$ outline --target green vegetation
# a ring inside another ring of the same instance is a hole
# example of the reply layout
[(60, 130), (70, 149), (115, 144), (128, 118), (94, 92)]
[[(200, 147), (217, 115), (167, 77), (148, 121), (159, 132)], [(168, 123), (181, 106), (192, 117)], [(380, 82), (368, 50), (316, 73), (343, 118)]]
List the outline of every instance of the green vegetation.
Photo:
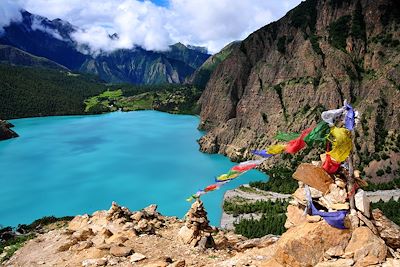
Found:
[(266, 171), (270, 177), (268, 182), (264, 182), (260, 181), (256, 182), (251, 182), (249, 186), (257, 188), (261, 190), (277, 192), (287, 194), (291, 194), (297, 189), (298, 185), (297, 181), (292, 178), (293, 170), (281, 165), (277, 165)]
[(375, 36), (371, 38), (371, 42), (375, 43), (379, 43), (384, 46), (387, 47), (396, 47), (400, 45), (400, 41), (398, 39), (394, 39), (393, 36), (394, 35), (390, 33), (388, 34), (382, 34)]
[(291, 20), (290, 24), (295, 27), (301, 29), (305, 33), (307, 32), (307, 28), (309, 29), (310, 33), (314, 33), (315, 31), (315, 27), (317, 15), (317, 11), (316, 8), (317, 4), (317, 0), (308, 0), (300, 3), (296, 8), (292, 10), (290, 16)]
[(24, 67), (19, 67), (7, 65), (0, 65), (0, 118), (7, 119), (26, 117), (56, 115), (65, 115), (82, 114), (84, 110), (83, 102), (85, 98), (99, 93), (106, 90), (106, 86), (95, 76), (85, 74), (71, 75), (67, 72), (56, 70), (40, 68)]
[(239, 204), (233, 201), (225, 201), (223, 205), (223, 210), (228, 214), (233, 214), (235, 217), (240, 214), (259, 213), (276, 214), (285, 213), (288, 203), (289, 202), (278, 200), (274, 202), (270, 200), (266, 201), (261, 201), (257, 200), (256, 202), (252, 203), (245, 203)]
[(362, 12), (362, 7), (360, 1), (357, 1), (356, 7), (353, 13), (352, 20), (351, 31), (351, 35), (354, 37), (365, 41), (366, 39), (366, 34), (364, 18)]
[[(51, 69), (27, 67), (20, 67), (0, 64), (0, 118), (5, 119), (10, 119), (28, 117), (59, 115), (73, 115), (89, 113), (94, 114), (116, 110), (117, 105), (122, 96), (126, 97), (135, 96), (148, 92), (155, 92), (160, 96), (156, 98), (157, 107), (143, 105), (140, 100), (136, 103), (138, 108), (128, 108), (125, 110), (150, 109), (154, 109), (176, 113), (188, 113), (192, 114), (198, 112), (196, 103), (200, 96), (201, 92), (192, 87), (172, 84), (154, 85), (139, 85), (121, 84), (115, 85), (105, 84), (95, 76), (87, 74), (73, 73)], [(176, 98), (180, 99), (178, 104), (174, 105)], [(124, 108), (125, 103), (120, 103)]]
[(283, 36), (279, 38), (277, 44), (277, 48), (280, 53), (284, 54), (286, 51), (286, 36)]
[[(381, 183), (377, 184), (369, 182), (368, 184), (369, 185), (363, 188), (368, 191), (389, 190), (396, 189), (400, 189), (400, 178), (395, 178), (395, 179), (389, 182), (385, 183)], [(379, 170), (382, 171), (383, 173), (383, 170)]]
[(97, 96), (91, 97), (85, 101), (86, 106), (85, 111), (92, 113), (100, 113), (114, 111), (120, 109), (123, 111), (148, 110), (156, 110), (178, 114), (197, 114), (199, 111), (196, 103), (202, 93), (194, 87), (182, 85), (176, 85), (174, 86), (168, 86), (164, 88), (154, 87), (148, 92), (138, 94), (129, 96), (129, 91), (126, 92), (122, 90), (110, 91), (104, 92)]
[(341, 16), (337, 21), (333, 22), (330, 24), (328, 29), (329, 33), (329, 43), (336, 48), (340, 50), (345, 51), (346, 45), (346, 39), (349, 35), (350, 29), (350, 25), (351, 16)]
[(391, 220), (398, 225), (400, 225), (400, 212), (399, 214), (400, 206), (400, 200), (395, 201), (393, 198), (388, 201), (389, 202), (383, 202), (381, 199), (379, 202), (375, 203), (371, 203), (373, 209), (377, 208), (381, 210), (384, 214), (387, 217)]
[[(27, 234), (29, 235), (25, 235), (17, 236), (9, 240), (2, 242), (0, 242), (0, 255), (6, 251), (6, 255), (2, 258), (0, 258), (0, 263), (9, 260), (16, 251), (22, 247), (25, 243), (27, 241), (34, 238), (37, 235), (33, 234)], [(7, 246), (7, 250), (5, 249)]]
[(268, 234), (280, 235), (284, 233), (286, 229), (284, 228), (284, 224), (286, 220), (286, 216), (284, 212), (279, 214), (264, 214), (259, 220), (251, 219), (243, 219), (238, 223), (234, 225), (235, 229), (235, 233), (240, 234), (248, 238), (255, 238), (264, 236)]

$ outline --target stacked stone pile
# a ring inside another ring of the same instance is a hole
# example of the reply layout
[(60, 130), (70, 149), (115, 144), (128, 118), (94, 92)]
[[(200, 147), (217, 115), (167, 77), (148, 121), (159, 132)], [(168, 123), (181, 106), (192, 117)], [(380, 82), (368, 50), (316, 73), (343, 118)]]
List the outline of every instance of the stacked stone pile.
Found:
[(185, 216), (186, 219), (185, 224), (179, 231), (179, 239), (184, 243), (189, 244), (194, 247), (198, 246), (201, 248), (211, 248), (215, 247), (215, 243), (211, 234), (215, 230), (209, 224), (207, 217), (207, 213), (204, 208), (203, 204), (199, 199), (194, 202), (189, 210)]
[[(288, 230), (280, 239), (277, 244), (277, 250), (274, 258), (267, 264), (274, 264), (278, 266), (361, 266), (400, 266), (400, 227), (386, 218), (380, 210), (376, 209), (371, 212), (370, 203), (364, 191), (356, 187), (348, 188), (346, 178), (348, 174), (347, 170), (343, 168), (333, 175), (329, 175), (321, 167), (321, 162), (313, 162), (313, 164), (304, 163), (299, 166), (293, 176), (299, 183), (299, 188), (293, 193), (293, 197), (287, 209), (287, 219), (285, 226)], [(330, 225), (320, 216), (310, 215), (305, 212), (306, 208), (309, 203), (305, 191), (305, 186), (309, 187), (313, 203), (318, 210), (328, 212), (347, 210), (348, 212), (344, 220), (344, 224), (347, 229), (339, 229)], [(355, 170), (355, 177), (358, 184), (366, 183), (359, 178), (359, 173)], [(350, 199), (354, 195), (355, 208), (351, 209)]]

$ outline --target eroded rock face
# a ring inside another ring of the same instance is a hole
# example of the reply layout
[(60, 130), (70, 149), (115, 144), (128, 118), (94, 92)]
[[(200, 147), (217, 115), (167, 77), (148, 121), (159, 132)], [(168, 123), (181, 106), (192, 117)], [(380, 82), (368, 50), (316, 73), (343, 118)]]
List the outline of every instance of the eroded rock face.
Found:
[[(378, 150), (375, 146), (376, 140), (380, 135), (374, 132), (379, 129), (398, 132), (400, 103), (398, 99), (400, 93), (392, 81), (400, 81), (399, 58), (397, 48), (383, 45), (374, 39), (391, 34), (398, 40), (398, 32), (394, 30), (400, 22), (394, 20), (397, 2), (393, 0), (384, 0), (374, 1), (360, 0), (361, 12), (365, 25), (366, 41), (348, 36), (344, 49), (339, 49), (330, 43), (329, 27), (345, 16), (353, 16), (357, 9), (357, 1), (339, 1), (344, 4), (332, 5), (330, 1), (311, 1), (305, 2), (281, 19), (262, 28), (252, 34), (241, 43), (240, 48), (232, 52), (214, 71), (200, 100), (201, 108), (201, 117), (200, 128), (208, 130), (207, 134), (199, 140), (201, 151), (224, 154), (235, 160), (243, 160), (252, 157), (251, 149), (265, 149), (272, 141), (277, 131), (298, 132), (312, 125), (312, 121), (320, 121), (320, 111), (341, 107), (345, 98), (352, 103), (361, 98), (356, 108), (366, 117), (364, 130), (359, 129), (356, 144), (361, 145), (357, 153), (371, 154)], [(374, 75), (368, 77), (358, 72), (359, 67), (354, 58), (363, 62), (362, 67)], [(297, 14), (304, 14), (302, 23), (296, 24)], [(368, 169), (367, 175), (375, 176), (376, 169)], [(313, 21), (309, 21), (305, 10), (312, 13)], [(310, 34), (320, 37), (313, 43)], [(265, 164), (274, 164), (275, 159), (271, 159)], [(307, 30), (315, 27), (315, 32), (311, 33)]]
[(379, 209), (374, 209), (372, 212), (372, 216), (374, 220), (374, 223), (378, 231), (381, 238), (385, 241), (388, 246), (394, 249), (400, 249), (400, 226), (394, 223), (385, 216), (384, 215)]
[(351, 236), (350, 230), (342, 230), (331, 227), (324, 220), (316, 223), (304, 223), (295, 227), (291, 228), (283, 234), (277, 243), (277, 249), (274, 258), (276, 261), (285, 266), (291, 266), (295, 267), (300, 266), (314, 266), (322, 260), (326, 251), (330, 248), (339, 246), (344, 249), (347, 245)]

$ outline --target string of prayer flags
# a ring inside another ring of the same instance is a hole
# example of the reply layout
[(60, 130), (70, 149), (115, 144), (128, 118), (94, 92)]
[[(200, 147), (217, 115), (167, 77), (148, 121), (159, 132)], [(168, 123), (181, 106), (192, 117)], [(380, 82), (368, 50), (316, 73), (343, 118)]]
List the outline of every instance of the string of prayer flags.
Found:
[(286, 144), (275, 144), (277, 145), (272, 145), (267, 148), (267, 153), (272, 154), (279, 154), (284, 152), (286, 148)]
[(320, 121), (312, 131), (306, 136), (305, 136), (304, 140), (307, 144), (309, 146), (313, 145), (316, 142), (325, 142), (328, 135), (329, 135), (330, 129), (329, 125), (324, 121)]
[(347, 104), (345, 105), (346, 109), (346, 114), (344, 122), (346, 128), (351, 131), (354, 129), (355, 123), (355, 112), (351, 105)]
[(299, 137), (293, 140), (289, 141), (286, 147), (285, 151), (288, 153), (292, 154), (296, 153), (305, 147), (306, 145), (305, 141), (303, 140), (312, 130), (312, 128), (307, 128), (309, 129), (304, 130)]
[(307, 184), (305, 187), (305, 191), (307, 198), (308, 201), (306, 211), (311, 213), (309, 214), (314, 215), (318, 215), (322, 217), (328, 224), (336, 228), (341, 229), (347, 229), (344, 224), (344, 220), (348, 212), (347, 210), (341, 210), (333, 212), (327, 212), (319, 211), (314, 205), (312, 199), (310, 190)]
[(322, 112), (321, 117), (325, 122), (329, 124), (330, 127), (334, 126), (335, 120), (340, 117), (342, 116), (345, 111), (345, 108), (343, 107), (339, 109), (335, 109)]
[(260, 156), (264, 158), (268, 158), (273, 156), (273, 154), (268, 154), (266, 150), (252, 150), (251, 153), (254, 153), (252, 154)]
[(286, 142), (290, 141), (299, 137), (301, 135), (298, 133), (286, 133), (278, 131), (278, 132), (274, 138), (280, 141), (284, 141)]
[(346, 160), (346, 159), (349, 155), (352, 149), (352, 144), (351, 135), (350, 131), (345, 128), (332, 127), (330, 132), (330, 136), (333, 137), (333, 140), (330, 140), (333, 146), (333, 147), (332, 151), (328, 152), (327, 152), (334, 160), (338, 162), (342, 162)]

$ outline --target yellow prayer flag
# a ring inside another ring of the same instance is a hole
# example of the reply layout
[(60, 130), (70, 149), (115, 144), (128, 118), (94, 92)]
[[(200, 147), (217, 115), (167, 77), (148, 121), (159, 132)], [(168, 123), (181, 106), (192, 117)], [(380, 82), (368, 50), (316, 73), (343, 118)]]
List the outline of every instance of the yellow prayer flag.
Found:
[(342, 162), (346, 160), (346, 159), (349, 155), (352, 149), (352, 147), (351, 132), (345, 128), (332, 127), (330, 133), (331, 137), (333, 137), (333, 140), (331, 140), (333, 147), (332, 151), (328, 152), (328, 153), (332, 158), (338, 162)]

